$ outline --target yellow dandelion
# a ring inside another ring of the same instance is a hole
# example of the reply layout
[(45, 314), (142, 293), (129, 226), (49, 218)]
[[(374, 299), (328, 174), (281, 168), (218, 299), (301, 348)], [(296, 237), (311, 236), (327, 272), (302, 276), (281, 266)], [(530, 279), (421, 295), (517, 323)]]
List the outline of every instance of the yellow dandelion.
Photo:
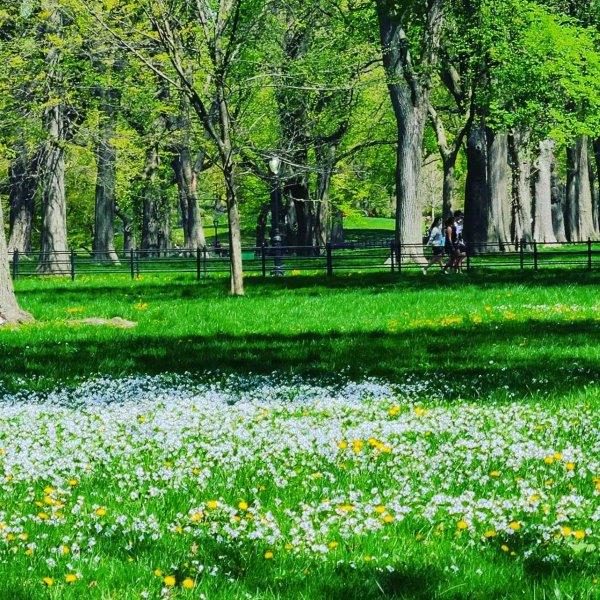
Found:
[(99, 517), (102, 517), (106, 515), (107, 513), (107, 512), (106, 508), (102, 507), (100, 507), (95, 510), (95, 514)]
[(506, 544), (502, 544), (504, 545), (501, 545), (501, 550), (504, 552), (509, 552), (510, 549), (509, 548)]
[(164, 577), (163, 582), (166, 587), (171, 587), (175, 586), (176, 582), (176, 578), (172, 575), (168, 575)]
[(78, 480), (74, 478), (72, 478), (68, 480), (68, 482), (69, 486), (74, 487), (78, 485)]
[(288, 543), (285, 544), (284, 549), (288, 551), (292, 550), (293, 548), (293, 544), (292, 544), (288, 542)]
[(206, 504), (207, 508), (212, 510), (216, 509), (219, 505), (219, 502), (216, 500), (208, 500)]
[(339, 506), (339, 509), (344, 512), (350, 512), (354, 510), (354, 506), (351, 504), (344, 504)]
[(559, 452), (555, 452), (553, 456), (555, 460), (560, 461), (558, 460), (562, 460), (563, 456), (563, 454)]
[(338, 447), (343, 450), (347, 448), (348, 446), (348, 444), (346, 440), (340, 440), (342, 441), (338, 442)]
[(379, 505), (374, 508), (374, 509), (377, 514), (383, 514), (386, 510), (385, 506), (383, 505)]
[(44, 577), (42, 580), (42, 581), (46, 586), (50, 586), (54, 585), (54, 578), (50, 577)]
[(393, 405), (388, 411), (389, 416), (393, 417), (398, 415), (400, 412), (400, 407), (396, 405)]
[(428, 414), (428, 410), (424, 408), (420, 407), (415, 407), (414, 410), (415, 415), (418, 417), (423, 417), (427, 415)]
[(386, 514), (383, 518), (383, 521), (386, 523), (392, 523), (394, 520), (394, 516), (390, 514)]
[(70, 550), (70, 549), (68, 546), (64, 545), (62, 547), (61, 545), (60, 551), (62, 555), (66, 555), (69, 554)]
[(355, 453), (360, 453), (365, 443), (361, 440), (357, 439), (352, 442), (352, 448)]
[(509, 523), (509, 528), (513, 530), (514, 531), (518, 531), (521, 527), (521, 523), (518, 521), (513, 521)]
[(266, 551), (264, 554), (264, 558), (267, 560), (269, 560), (273, 559), (274, 555), (272, 551)]
[(192, 513), (190, 517), (190, 519), (194, 522), (198, 522), (202, 520), (203, 516), (203, 515), (202, 511), (197, 511), (193, 513)]
[(575, 464), (572, 462), (567, 462), (565, 466), (566, 470), (569, 471), (573, 471), (575, 468)]
[(554, 456), (547, 456), (544, 458), (544, 462), (549, 465), (553, 464), (555, 459), (554, 460)]
[(192, 589), (196, 586), (194, 580), (188, 577), (183, 580), (181, 584), (184, 589)]
[(460, 520), (457, 524), (457, 529), (462, 530), (464, 530), (468, 528), (469, 526), (469, 524), (464, 520)]
[(573, 537), (578, 540), (581, 540), (585, 538), (586, 534), (584, 530), (577, 530), (572, 533)]
[(244, 501), (240, 501), (238, 505), (239, 510), (245, 511), (248, 510), (249, 505), (248, 504), (248, 503)]
[(339, 545), (340, 544), (336, 541), (332, 541), (328, 543), (328, 548), (333, 550), (337, 548)]
[(153, 571), (155, 572), (153, 572), (156, 577), (162, 577), (163, 575), (163, 571), (160, 569), (158, 568)]
[(489, 539), (497, 536), (497, 532), (495, 530), (491, 529), (484, 532), (484, 537)]
[(76, 582), (78, 578), (76, 574), (70, 573), (65, 576), (65, 581), (70, 584)]
[(572, 532), (572, 531), (571, 527), (567, 526), (562, 526), (560, 529), (561, 534), (566, 537), (570, 536)]
[(39, 512), (38, 515), (37, 515), (40, 520), (47, 520), (49, 519), (49, 515), (47, 513), (43, 512)]
[(490, 472), (490, 476), (496, 478), (500, 477), (501, 474), (500, 471), (496, 470)]

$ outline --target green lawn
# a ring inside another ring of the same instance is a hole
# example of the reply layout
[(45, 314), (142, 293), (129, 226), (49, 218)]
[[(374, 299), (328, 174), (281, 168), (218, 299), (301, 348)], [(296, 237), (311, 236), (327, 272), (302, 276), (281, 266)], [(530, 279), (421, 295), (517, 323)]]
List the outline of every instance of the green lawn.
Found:
[[(593, 599), (599, 597), (600, 387), (600, 274), (583, 272), (501, 272), (450, 276), (405, 274), (325, 277), (247, 278), (247, 297), (229, 298), (224, 279), (194, 280), (193, 275), (150, 275), (134, 281), (123, 276), (17, 280), (19, 301), (38, 319), (34, 324), (0, 331), (1, 378), (12, 403), (0, 405), (0, 512), (0, 599), (131, 599), (140, 597), (306, 599)], [(128, 330), (72, 323), (79, 318), (116, 316), (135, 321), (138, 327)], [(143, 374), (157, 377), (116, 382), (112, 379)], [(92, 373), (110, 378), (86, 384)]]

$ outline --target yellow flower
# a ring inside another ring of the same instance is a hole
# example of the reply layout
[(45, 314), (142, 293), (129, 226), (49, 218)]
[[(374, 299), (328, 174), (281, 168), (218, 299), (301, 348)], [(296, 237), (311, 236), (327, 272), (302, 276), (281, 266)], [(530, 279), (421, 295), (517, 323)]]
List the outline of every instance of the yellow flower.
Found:
[(100, 507), (95, 510), (95, 514), (100, 517), (102, 517), (106, 515), (107, 514), (107, 510), (103, 507)]
[(363, 447), (364, 443), (362, 440), (357, 439), (352, 442), (352, 448), (355, 453), (360, 453)]
[(571, 535), (572, 531), (571, 527), (566, 526), (562, 526), (560, 530), (562, 535), (566, 537), (567, 537)]
[(544, 458), (544, 462), (549, 465), (553, 464), (554, 460), (554, 456), (547, 456)]
[(343, 450), (347, 448), (348, 446), (348, 445), (347, 441), (343, 440), (342, 440), (338, 443), (338, 447)]
[(457, 524), (457, 529), (462, 530), (464, 530), (468, 528), (469, 527), (468, 523), (464, 520), (460, 520)]
[(238, 505), (238, 508), (243, 511), (245, 511), (247, 510), (249, 506), (247, 502), (243, 501), (240, 501)]
[(206, 504), (207, 508), (211, 509), (211, 510), (215, 509), (219, 506), (219, 502), (216, 500), (208, 500)]
[(572, 462), (567, 462), (565, 466), (567, 471), (573, 471), (575, 467), (575, 464)]
[(76, 574), (70, 573), (66, 575), (65, 578), (66, 583), (74, 583), (78, 579)]
[(484, 537), (487, 538), (492, 538), (497, 536), (497, 532), (495, 530), (491, 529), (492, 530), (488, 530), (484, 533)]
[(401, 410), (399, 406), (395, 405), (396, 406), (392, 406), (388, 411), (389, 416), (393, 417), (399, 414), (400, 410)]
[(511, 521), (513, 522), (509, 523), (509, 528), (513, 530), (514, 531), (518, 531), (521, 527), (521, 523), (517, 521)]
[(28, 548), (25, 550), (25, 554), (28, 556), (32, 556), (33, 554), (33, 550), (32, 548)]
[(377, 505), (374, 509), (377, 514), (382, 514), (384, 513), (386, 509), (385, 506), (381, 505)]
[(42, 520), (46, 520), (49, 519), (49, 515), (47, 513), (41, 512), (37, 514), (38, 518)]
[(500, 477), (501, 474), (500, 471), (496, 470), (490, 472), (490, 476), (495, 478)]
[(414, 413), (419, 417), (423, 417), (427, 415), (429, 411), (428, 410), (421, 407), (415, 407), (414, 409)]
[(74, 478), (70, 478), (68, 482), (69, 486), (74, 487), (78, 485), (78, 480)]
[(166, 587), (171, 587), (175, 586), (176, 582), (176, 578), (173, 575), (169, 575), (164, 577), (163, 582)]
[(383, 521), (386, 523), (391, 523), (395, 520), (394, 519), (393, 515), (389, 514), (387, 514), (383, 517)]
[(194, 580), (188, 577), (189, 578), (185, 578), (182, 582), (182, 587), (185, 589), (192, 589), (196, 586)]
[(501, 550), (505, 552), (509, 552), (509, 547), (505, 544), (504, 544), (501, 546)]
[(293, 545), (289, 542), (285, 544), (284, 549), (288, 551), (292, 550), (293, 549)]
[(373, 560), (373, 557), (369, 555), (365, 555), (364, 557), (364, 561), (367, 562), (369, 562)]
[(266, 551), (264, 554), (264, 558), (268, 560), (273, 559), (274, 554), (273, 553), (272, 551)]
[(585, 534), (586, 535), (584, 530), (577, 530), (573, 532), (573, 537), (578, 540), (581, 540), (585, 538)]
[(190, 519), (194, 522), (198, 522), (202, 520), (203, 516), (203, 515), (202, 511), (197, 511), (193, 513), (192, 513), (190, 517)]
[(140, 302), (136, 304), (135, 303), (134, 308), (139, 311), (143, 311), (147, 309), (148, 307), (148, 303), (147, 303)]
[(162, 577), (163, 573), (161, 569), (158, 568), (154, 570), (154, 575), (157, 577)]
[(557, 460), (562, 460), (563, 456), (562, 453), (558, 452), (557, 451), (554, 455), (554, 459)]
[(342, 504), (344, 505), (340, 505), (339, 508), (340, 510), (346, 512), (350, 512), (354, 510), (354, 506), (351, 504)]
[(63, 545), (60, 550), (61, 552), (61, 554), (65, 555), (69, 554), (70, 550), (69, 546)]
[(42, 580), (45, 585), (48, 586), (52, 586), (54, 583), (54, 579), (51, 577), (44, 577)]
[(328, 545), (329, 549), (333, 549), (332, 550), (337, 548), (339, 544), (337, 541), (330, 541)]

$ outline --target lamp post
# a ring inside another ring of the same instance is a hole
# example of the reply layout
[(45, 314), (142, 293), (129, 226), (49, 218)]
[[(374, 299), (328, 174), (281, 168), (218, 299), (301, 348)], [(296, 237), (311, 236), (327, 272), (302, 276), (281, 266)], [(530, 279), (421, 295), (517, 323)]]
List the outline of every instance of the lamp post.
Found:
[(219, 221), (217, 217), (216, 216), (213, 220), (214, 230), (214, 242), (215, 246), (218, 245), (219, 241), (218, 236), (218, 227)]
[(271, 244), (274, 249), (275, 265), (273, 275), (280, 276), (284, 274), (282, 255), (282, 237), (279, 229), (280, 223), (281, 191), (280, 177), (281, 159), (275, 155), (269, 160), (269, 168), (274, 177), (275, 186), (271, 194)]

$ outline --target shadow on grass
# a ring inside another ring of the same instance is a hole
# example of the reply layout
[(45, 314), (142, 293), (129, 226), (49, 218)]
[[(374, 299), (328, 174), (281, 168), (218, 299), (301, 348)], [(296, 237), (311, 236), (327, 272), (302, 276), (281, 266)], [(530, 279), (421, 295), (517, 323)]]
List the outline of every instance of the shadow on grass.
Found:
[(514, 393), (565, 394), (582, 386), (597, 383), (600, 375), (600, 350), (597, 344), (600, 322), (587, 320), (573, 323), (556, 323), (532, 321), (528, 323), (507, 322), (446, 328), (418, 328), (397, 332), (344, 332), (285, 334), (262, 334), (173, 335), (166, 331), (161, 335), (149, 335), (142, 330), (129, 332), (83, 328), (69, 330), (67, 335), (32, 340), (26, 335), (0, 337), (0, 376), (4, 379), (35, 376), (52, 377), (62, 380), (98, 373), (113, 375), (144, 373), (216, 371), (267, 374), (274, 371), (337, 379), (342, 373), (354, 379), (372, 376), (403, 382), (409, 374), (424, 378), (435, 378), (441, 375), (456, 382), (470, 382), (471, 395), (484, 395), (507, 386)]

